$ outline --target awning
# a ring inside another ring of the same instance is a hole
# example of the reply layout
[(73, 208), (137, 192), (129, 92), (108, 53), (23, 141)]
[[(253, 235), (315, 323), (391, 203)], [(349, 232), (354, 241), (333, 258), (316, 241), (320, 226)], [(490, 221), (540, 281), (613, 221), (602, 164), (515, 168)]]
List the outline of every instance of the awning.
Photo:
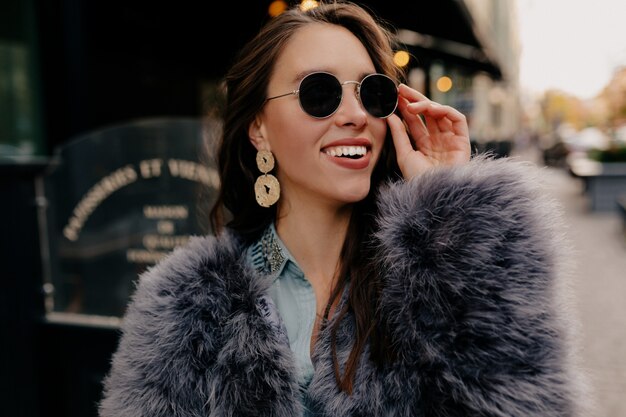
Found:
[(428, 62), (438, 59), (456, 64), (474, 71), (485, 71), (498, 80), (502, 77), (502, 71), (488, 40), (484, 38), (466, 4), (463, 0), (404, 1), (398, 2), (386, 0), (368, 0), (360, 2), (368, 7), (380, 18), (388, 22), (400, 31), (400, 37), (410, 51), (422, 62)]

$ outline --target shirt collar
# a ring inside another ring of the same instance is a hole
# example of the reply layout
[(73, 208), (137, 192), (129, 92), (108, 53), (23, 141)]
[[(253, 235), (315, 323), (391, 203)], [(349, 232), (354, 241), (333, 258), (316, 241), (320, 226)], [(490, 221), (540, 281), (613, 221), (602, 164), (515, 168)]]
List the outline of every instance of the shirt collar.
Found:
[(296, 260), (286, 247), (278, 235), (273, 221), (266, 229), (258, 243), (261, 245), (265, 268), (270, 274), (274, 276), (274, 280), (280, 277), (287, 270), (304, 279), (304, 275)]

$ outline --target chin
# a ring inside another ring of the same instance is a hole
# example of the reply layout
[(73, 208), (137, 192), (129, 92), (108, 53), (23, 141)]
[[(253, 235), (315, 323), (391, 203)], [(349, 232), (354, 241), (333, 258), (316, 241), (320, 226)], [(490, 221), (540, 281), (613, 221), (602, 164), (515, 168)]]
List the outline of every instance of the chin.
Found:
[(367, 187), (351, 188), (353, 189), (345, 190), (341, 193), (341, 199), (346, 203), (356, 203), (366, 198), (370, 191), (369, 182)]

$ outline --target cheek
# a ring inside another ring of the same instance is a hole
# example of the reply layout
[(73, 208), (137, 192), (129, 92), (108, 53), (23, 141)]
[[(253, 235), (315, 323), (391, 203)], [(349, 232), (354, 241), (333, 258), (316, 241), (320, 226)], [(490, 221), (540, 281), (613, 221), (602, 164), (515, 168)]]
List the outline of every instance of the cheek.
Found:
[(372, 133), (372, 137), (375, 144), (376, 150), (377, 148), (377, 153), (376, 158), (380, 155), (385, 139), (387, 135), (388, 128), (387, 123), (385, 119), (375, 119), (375, 121), (370, 124), (370, 128)]
[(267, 134), (269, 142), (273, 152), (279, 157), (284, 153), (288, 153), (287, 157), (294, 157), (299, 153), (309, 149), (317, 144), (325, 129), (324, 125), (310, 118), (297, 107), (296, 111), (292, 111), (281, 113), (268, 120), (273, 121), (268, 126)]

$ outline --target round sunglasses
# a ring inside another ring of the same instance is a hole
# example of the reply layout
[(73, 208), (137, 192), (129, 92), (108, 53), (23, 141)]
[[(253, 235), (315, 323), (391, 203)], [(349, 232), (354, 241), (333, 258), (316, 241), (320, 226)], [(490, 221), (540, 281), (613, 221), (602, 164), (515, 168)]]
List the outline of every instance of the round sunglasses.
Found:
[(398, 101), (397, 85), (393, 79), (383, 74), (376, 73), (367, 75), (360, 81), (347, 81), (341, 82), (332, 74), (325, 72), (314, 72), (305, 76), (300, 82), (298, 89), (287, 93), (268, 98), (267, 101), (296, 94), (303, 111), (314, 118), (326, 118), (334, 114), (341, 104), (343, 95), (343, 86), (349, 84), (355, 84), (357, 97), (365, 110), (373, 116), (380, 118), (387, 118), (395, 111)]

